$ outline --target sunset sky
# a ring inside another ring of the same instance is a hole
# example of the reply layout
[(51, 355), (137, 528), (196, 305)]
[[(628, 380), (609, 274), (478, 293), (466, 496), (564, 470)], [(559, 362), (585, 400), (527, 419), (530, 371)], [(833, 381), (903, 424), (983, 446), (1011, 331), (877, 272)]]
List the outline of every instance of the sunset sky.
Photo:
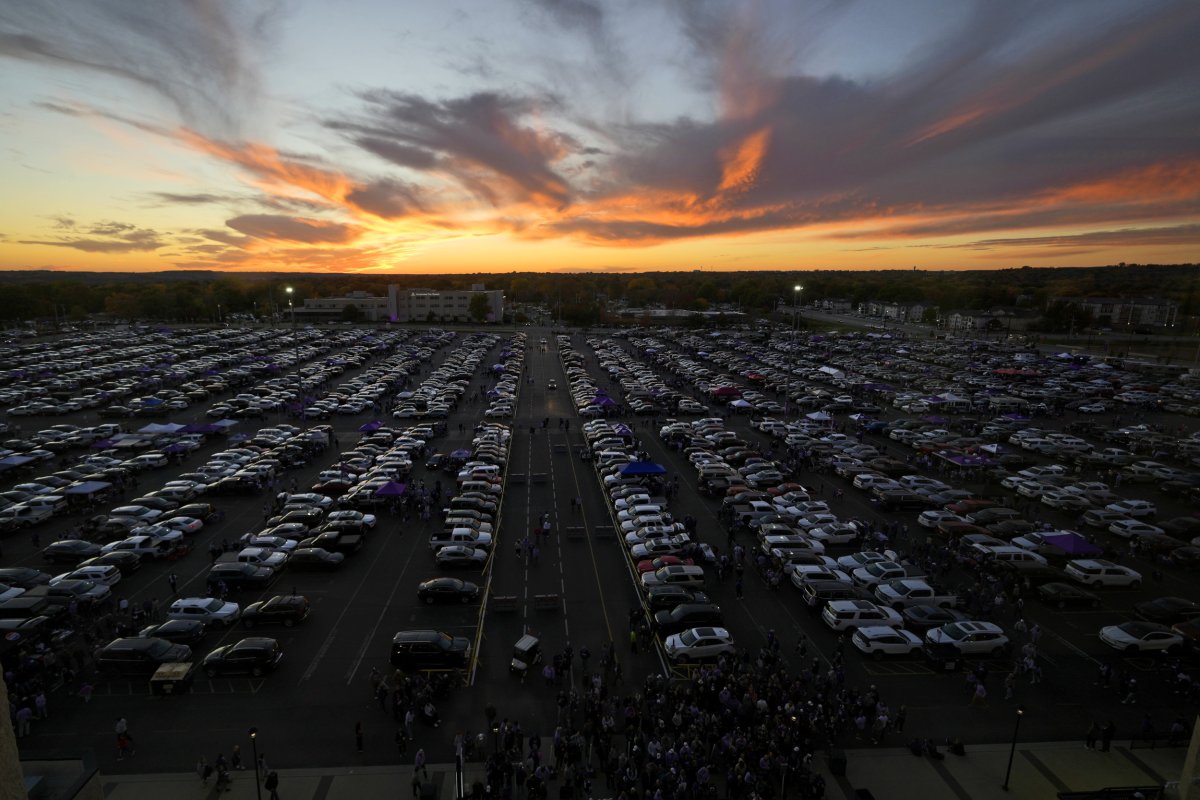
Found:
[(0, 3), (0, 269), (173, 270), (401, 272), (872, 268), (969, 268), (1200, 261), (1200, 4), (1194, 0), (981, 1), (959, 0), (292, 0), (34, 0)]

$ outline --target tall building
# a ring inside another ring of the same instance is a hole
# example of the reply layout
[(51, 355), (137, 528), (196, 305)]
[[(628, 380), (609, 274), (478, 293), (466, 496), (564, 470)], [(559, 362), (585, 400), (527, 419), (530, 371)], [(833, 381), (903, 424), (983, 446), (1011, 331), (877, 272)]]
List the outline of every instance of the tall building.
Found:
[(1090, 312), (1097, 326), (1110, 326), (1172, 327), (1178, 322), (1178, 305), (1170, 301), (1154, 298), (1085, 297), (1087, 298), (1063, 298), (1068, 302)]
[(483, 321), (496, 322), (503, 320), (504, 295), (502, 290), (486, 290), (482, 284), (477, 284), (468, 290), (457, 290), (441, 291), (430, 289), (410, 289), (393, 285), (388, 287), (387, 318), (394, 322), (470, 322), (475, 320), (470, 311), (472, 302), (476, 297), (482, 297), (487, 305)]

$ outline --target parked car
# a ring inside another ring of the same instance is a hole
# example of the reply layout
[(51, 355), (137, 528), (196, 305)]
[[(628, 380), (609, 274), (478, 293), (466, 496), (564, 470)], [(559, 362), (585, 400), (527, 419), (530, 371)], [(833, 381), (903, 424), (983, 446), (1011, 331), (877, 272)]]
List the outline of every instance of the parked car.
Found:
[(717, 627), (699, 627), (685, 630), (680, 633), (669, 636), (664, 642), (664, 649), (669, 659), (681, 662), (687, 662), (711, 659), (723, 655), (733, 655), (736, 649), (732, 636), (726, 629)]
[(864, 626), (856, 629), (851, 637), (852, 644), (861, 652), (878, 660), (888, 656), (903, 656), (910, 655), (919, 650), (923, 645), (921, 637), (901, 627), (881, 626)]
[(995, 657), (1003, 656), (1009, 649), (1010, 644), (1008, 638), (999, 626), (989, 622), (968, 620), (949, 624), (928, 630), (924, 638), (929, 645), (950, 647), (962, 655), (985, 655)]
[(308, 599), (301, 595), (278, 595), (266, 600), (253, 603), (244, 608), (241, 615), (241, 624), (248, 629), (265, 625), (279, 625), (290, 628), (308, 618), (310, 607)]
[(419, 600), (427, 604), (444, 603), (469, 603), (474, 602), (479, 599), (480, 589), (477, 584), (456, 578), (448, 577), (439, 577), (424, 581), (418, 584), (417, 595)]
[(233, 644), (217, 648), (208, 654), (202, 661), (202, 668), (209, 677), (227, 674), (249, 674), (257, 678), (276, 669), (283, 655), (278, 643), (275, 639), (263, 637), (250, 637)]
[(1184, 649), (1185, 641), (1182, 635), (1163, 625), (1141, 621), (1133, 621), (1104, 627), (1099, 632), (1099, 639), (1108, 646), (1125, 653), (1135, 653), (1161, 651), (1176, 653)]
[(93, 658), (98, 669), (123, 675), (149, 675), (156, 671), (161, 664), (179, 662), (189, 662), (193, 655), (190, 647), (158, 638), (146, 638), (130, 637), (116, 639), (95, 651)]

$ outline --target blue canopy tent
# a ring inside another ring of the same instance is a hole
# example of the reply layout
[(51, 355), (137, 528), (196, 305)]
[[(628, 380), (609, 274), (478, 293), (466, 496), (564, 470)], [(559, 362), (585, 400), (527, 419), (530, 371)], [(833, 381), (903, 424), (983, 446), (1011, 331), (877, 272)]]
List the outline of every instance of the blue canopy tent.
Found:
[(638, 476), (666, 474), (666, 468), (654, 462), (648, 461), (637, 461), (635, 462), (629, 462), (620, 468), (620, 474), (626, 476)]
[(101, 481), (84, 481), (66, 488), (63, 492), (64, 495), (77, 496), (88, 496), (108, 489), (112, 487), (112, 483)]
[(1069, 531), (1062, 531), (1043, 535), (1043, 539), (1046, 543), (1058, 548), (1073, 556), (1096, 556), (1102, 554), (1102, 548), (1090, 542), (1080, 534)]
[(382, 422), (378, 420), (373, 420), (361, 425), (358, 429), (359, 432), (374, 432), (383, 426)]
[(406, 484), (393, 481), (388, 481), (375, 490), (374, 495), (382, 497), (397, 497), (401, 496), (405, 493), (407, 486)]

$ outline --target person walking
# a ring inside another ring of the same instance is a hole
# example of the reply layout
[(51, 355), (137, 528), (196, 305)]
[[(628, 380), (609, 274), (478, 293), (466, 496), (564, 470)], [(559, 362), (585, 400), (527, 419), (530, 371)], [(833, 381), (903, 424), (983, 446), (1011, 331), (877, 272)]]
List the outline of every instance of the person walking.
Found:
[(178, 577), (175, 572), (171, 572), (168, 576), (168, 582), (170, 586), (172, 596), (177, 596), (178, 592)]
[(1100, 730), (1101, 740), (1101, 752), (1109, 752), (1112, 740), (1115, 736), (1115, 725), (1111, 720), (1107, 720)]
[(278, 790), (279, 780), (278, 772), (270, 771), (267, 775), (266, 779), (264, 782), (264, 788), (270, 791), (269, 800), (279, 800)]
[(244, 769), (240, 749), (240, 745), (235, 744), (232, 748), (230, 759), (231, 767), (235, 770), (240, 770)]
[(429, 779), (426, 763), (426, 755), (423, 748), (419, 748), (416, 752), (414, 758), (414, 780), (418, 774), (425, 780)]
[(200, 756), (196, 765), (196, 772), (201, 781), (202, 785), (207, 786), (208, 779), (212, 776), (213, 769), (212, 765), (208, 763), (204, 756)]
[(1085, 736), (1085, 747), (1090, 750), (1094, 750), (1101, 731), (1099, 724), (1093, 721)]

